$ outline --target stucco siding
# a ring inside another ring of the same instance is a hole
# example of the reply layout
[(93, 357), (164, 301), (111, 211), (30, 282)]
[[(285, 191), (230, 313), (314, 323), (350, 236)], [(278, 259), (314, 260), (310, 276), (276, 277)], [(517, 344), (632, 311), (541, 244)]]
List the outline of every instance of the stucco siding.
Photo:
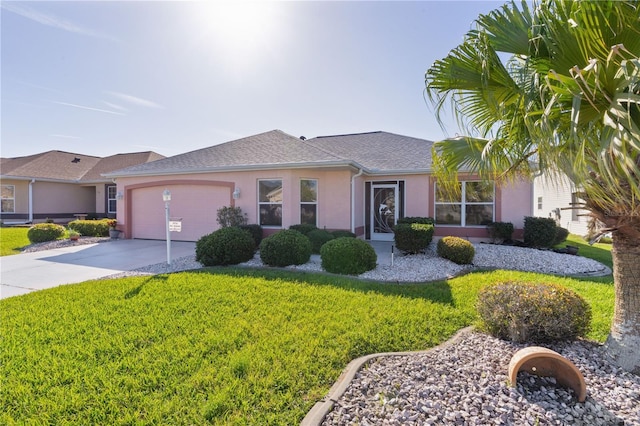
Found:
[(40, 215), (53, 214), (70, 214), (72, 219), (74, 213), (94, 213), (95, 205), (95, 189), (92, 187), (84, 187), (73, 184), (37, 181), (33, 185), (33, 208), (34, 214)]

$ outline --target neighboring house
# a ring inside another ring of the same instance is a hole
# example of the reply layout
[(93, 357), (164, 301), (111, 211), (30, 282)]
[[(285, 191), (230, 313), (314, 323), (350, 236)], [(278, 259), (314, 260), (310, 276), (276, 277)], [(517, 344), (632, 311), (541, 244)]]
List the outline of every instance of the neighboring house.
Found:
[(101, 174), (138, 164), (165, 158), (161, 155), (153, 152), (146, 152), (119, 154), (103, 158), (54, 150), (29, 156), (12, 158), (0, 158), (1, 207), (0, 218), (4, 223), (23, 223), (42, 222), (48, 219), (63, 222), (77, 218), (79, 214), (95, 217), (116, 217), (117, 194), (116, 187), (111, 178), (106, 178)]
[(576, 196), (580, 191), (575, 186), (566, 176), (561, 178), (553, 178), (544, 175), (534, 178), (533, 198), (534, 204), (533, 216), (553, 218), (559, 226), (566, 228), (573, 234), (584, 236), (588, 234), (588, 228), (589, 218), (588, 213), (585, 209), (572, 208), (579, 206), (582, 201)]
[(259, 223), (268, 234), (298, 223), (311, 223), (321, 228), (350, 230), (363, 238), (375, 240), (393, 240), (391, 228), (400, 217), (427, 216), (436, 218), (436, 235), (456, 235), (467, 238), (487, 237), (485, 224), (491, 221), (511, 221), (521, 234), (524, 218), (532, 213), (532, 182), (523, 182), (504, 187), (483, 184), (470, 177), (462, 176), (461, 199), (449, 199), (439, 195), (431, 166), (431, 141), (384, 132), (376, 132), (319, 137), (308, 139), (294, 137), (278, 130), (268, 132), (148, 163), (104, 174), (109, 179), (115, 179), (118, 193), (125, 195), (118, 205), (117, 217), (128, 238), (165, 239), (165, 205), (162, 192), (170, 190), (170, 221), (181, 222), (181, 232), (172, 234), (172, 239), (194, 241), (218, 228), (216, 213), (221, 206), (238, 206), (248, 217), (249, 223)]

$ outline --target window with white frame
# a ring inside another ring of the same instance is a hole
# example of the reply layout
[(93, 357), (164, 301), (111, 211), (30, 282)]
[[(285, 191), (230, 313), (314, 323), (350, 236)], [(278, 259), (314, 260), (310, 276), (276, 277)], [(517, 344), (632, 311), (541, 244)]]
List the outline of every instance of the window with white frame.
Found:
[(117, 187), (114, 185), (109, 185), (111, 186), (107, 186), (107, 210), (111, 215), (111, 213), (115, 214), (117, 209)]
[(315, 179), (302, 179), (300, 182), (300, 224), (308, 224), (317, 226), (317, 211), (318, 189), (318, 181)]
[(282, 206), (283, 194), (282, 179), (265, 179), (258, 181), (258, 199), (260, 223), (261, 226), (270, 227), (282, 227)]
[(15, 213), (15, 185), (2, 185), (1, 190), (1, 212), (6, 213)]
[(537, 208), (538, 210), (542, 210), (543, 208), (543, 197), (538, 197), (537, 200)]
[(436, 183), (435, 189), (435, 216), (436, 224), (442, 225), (463, 226), (484, 226), (493, 221), (494, 221), (494, 202), (495, 190), (493, 182), (467, 181), (459, 182), (457, 190), (449, 192), (440, 189)]

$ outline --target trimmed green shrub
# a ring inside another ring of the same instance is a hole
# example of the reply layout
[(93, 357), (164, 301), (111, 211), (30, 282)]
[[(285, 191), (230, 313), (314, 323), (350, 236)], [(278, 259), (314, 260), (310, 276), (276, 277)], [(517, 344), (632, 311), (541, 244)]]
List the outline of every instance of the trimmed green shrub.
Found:
[(397, 224), (410, 224), (415, 223), (422, 224), (433, 225), (435, 224), (435, 220), (433, 218), (429, 217), (405, 217), (397, 219)]
[(413, 223), (399, 223), (394, 228), (394, 236), (395, 246), (400, 250), (407, 253), (414, 254), (424, 251), (432, 241), (434, 230), (434, 226), (429, 224)]
[(324, 230), (320, 229), (316, 229), (306, 234), (307, 238), (311, 241), (312, 253), (319, 254), (322, 246), (327, 242), (335, 238), (331, 232)]
[(331, 232), (335, 239), (336, 238), (347, 237), (351, 238), (355, 238), (357, 237), (355, 233), (349, 231), (343, 230), (336, 230)]
[(205, 266), (228, 265), (233, 265), (248, 261), (253, 258), (255, 250), (255, 243), (249, 231), (241, 229), (238, 227), (226, 227), (217, 230), (210, 234), (201, 237), (196, 243), (196, 260)]
[(222, 228), (234, 226), (245, 225), (247, 224), (247, 220), (246, 213), (244, 215), (240, 207), (223, 206), (217, 210), (217, 222)]
[(538, 248), (548, 248), (552, 247), (556, 236), (556, 228), (557, 226), (554, 220), (550, 218), (536, 217), (525, 217), (524, 228), (524, 243), (528, 246)]
[(556, 226), (555, 234), (555, 238), (553, 244), (554, 246), (562, 243), (566, 241), (569, 235), (569, 231), (565, 228), (558, 226)]
[(481, 322), (481, 328), (496, 337), (520, 343), (528, 342), (537, 343), (549, 342), (561, 340), (573, 340), (580, 336), (585, 336), (590, 328), (591, 316), (591, 308), (583, 298), (571, 290), (559, 285), (547, 283), (504, 282), (482, 288), (478, 295), (477, 308)]
[(113, 219), (101, 219), (99, 220), (75, 220), (68, 223), (68, 228), (73, 230), (79, 233), (84, 236), (100, 237), (104, 237), (109, 236), (109, 230), (110, 224)]
[(356, 238), (346, 237), (342, 237), (330, 241), (324, 244), (320, 250), (322, 263), (322, 267), (328, 272), (340, 274), (357, 275), (376, 268), (377, 254), (371, 245), (364, 241)]
[(27, 237), (31, 243), (38, 243), (52, 241), (56, 240), (64, 236), (66, 231), (63, 226), (51, 223), (39, 223), (41, 224), (36, 224), (29, 228), (27, 232)]
[(447, 236), (440, 239), (437, 244), (437, 254), (441, 257), (452, 261), (455, 263), (462, 265), (467, 264), (471, 264), (475, 255), (475, 248), (470, 242), (461, 238), (452, 236)]
[(292, 225), (288, 228), (291, 230), (294, 230), (306, 235), (310, 232), (315, 230), (318, 229), (317, 226), (309, 224), (295, 224), (297, 225)]
[(300, 265), (308, 262), (311, 255), (311, 242), (304, 234), (294, 230), (290, 229), (288, 230), (282, 230), (262, 240), (260, 247), (260, 257), (263, 263), (270, 266), (282, 267), (292, 265)]
[(512, 223), (508, 222), (492, 222), (487, 225), (487, 229), (492, 242), (501, 242), (511, 240), (514, 231), (514, 227)]
[(248, 231), (251, 235), (254, 241), (255, 245), (255, 249), (257, 250), (263, 238), (263, 229), (260, 225), (256, 224), (246, 224), (244, 225), (239, 225), (239, 228)]

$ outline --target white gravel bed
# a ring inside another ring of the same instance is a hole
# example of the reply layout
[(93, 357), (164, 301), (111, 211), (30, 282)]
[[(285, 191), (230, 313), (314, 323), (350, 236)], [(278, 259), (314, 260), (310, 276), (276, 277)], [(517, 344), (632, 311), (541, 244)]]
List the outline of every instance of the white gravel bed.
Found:
[(508, 365), (512, 355), (524, 346), (503, 341), (481, 333), (471, 332), (452, 345), (444, 345), (422, 354), (380, 357), (371, 362), (357, 373), (342, 397), (337, 400), (332, 411), (324, 418), (323, 425), (570, 425), (640, 425), (640, 377), (617, 369), (607, 362), (600, 345), (585, 340), (548, 346), (573, 362), (584, 376), (587, 388), (587, 400), (583, 403), (578, 403), (572, 390), (557, 386), (553, 378), (542, 378), (524, 373), (519, 374), (516, 389), (508, 386)]

